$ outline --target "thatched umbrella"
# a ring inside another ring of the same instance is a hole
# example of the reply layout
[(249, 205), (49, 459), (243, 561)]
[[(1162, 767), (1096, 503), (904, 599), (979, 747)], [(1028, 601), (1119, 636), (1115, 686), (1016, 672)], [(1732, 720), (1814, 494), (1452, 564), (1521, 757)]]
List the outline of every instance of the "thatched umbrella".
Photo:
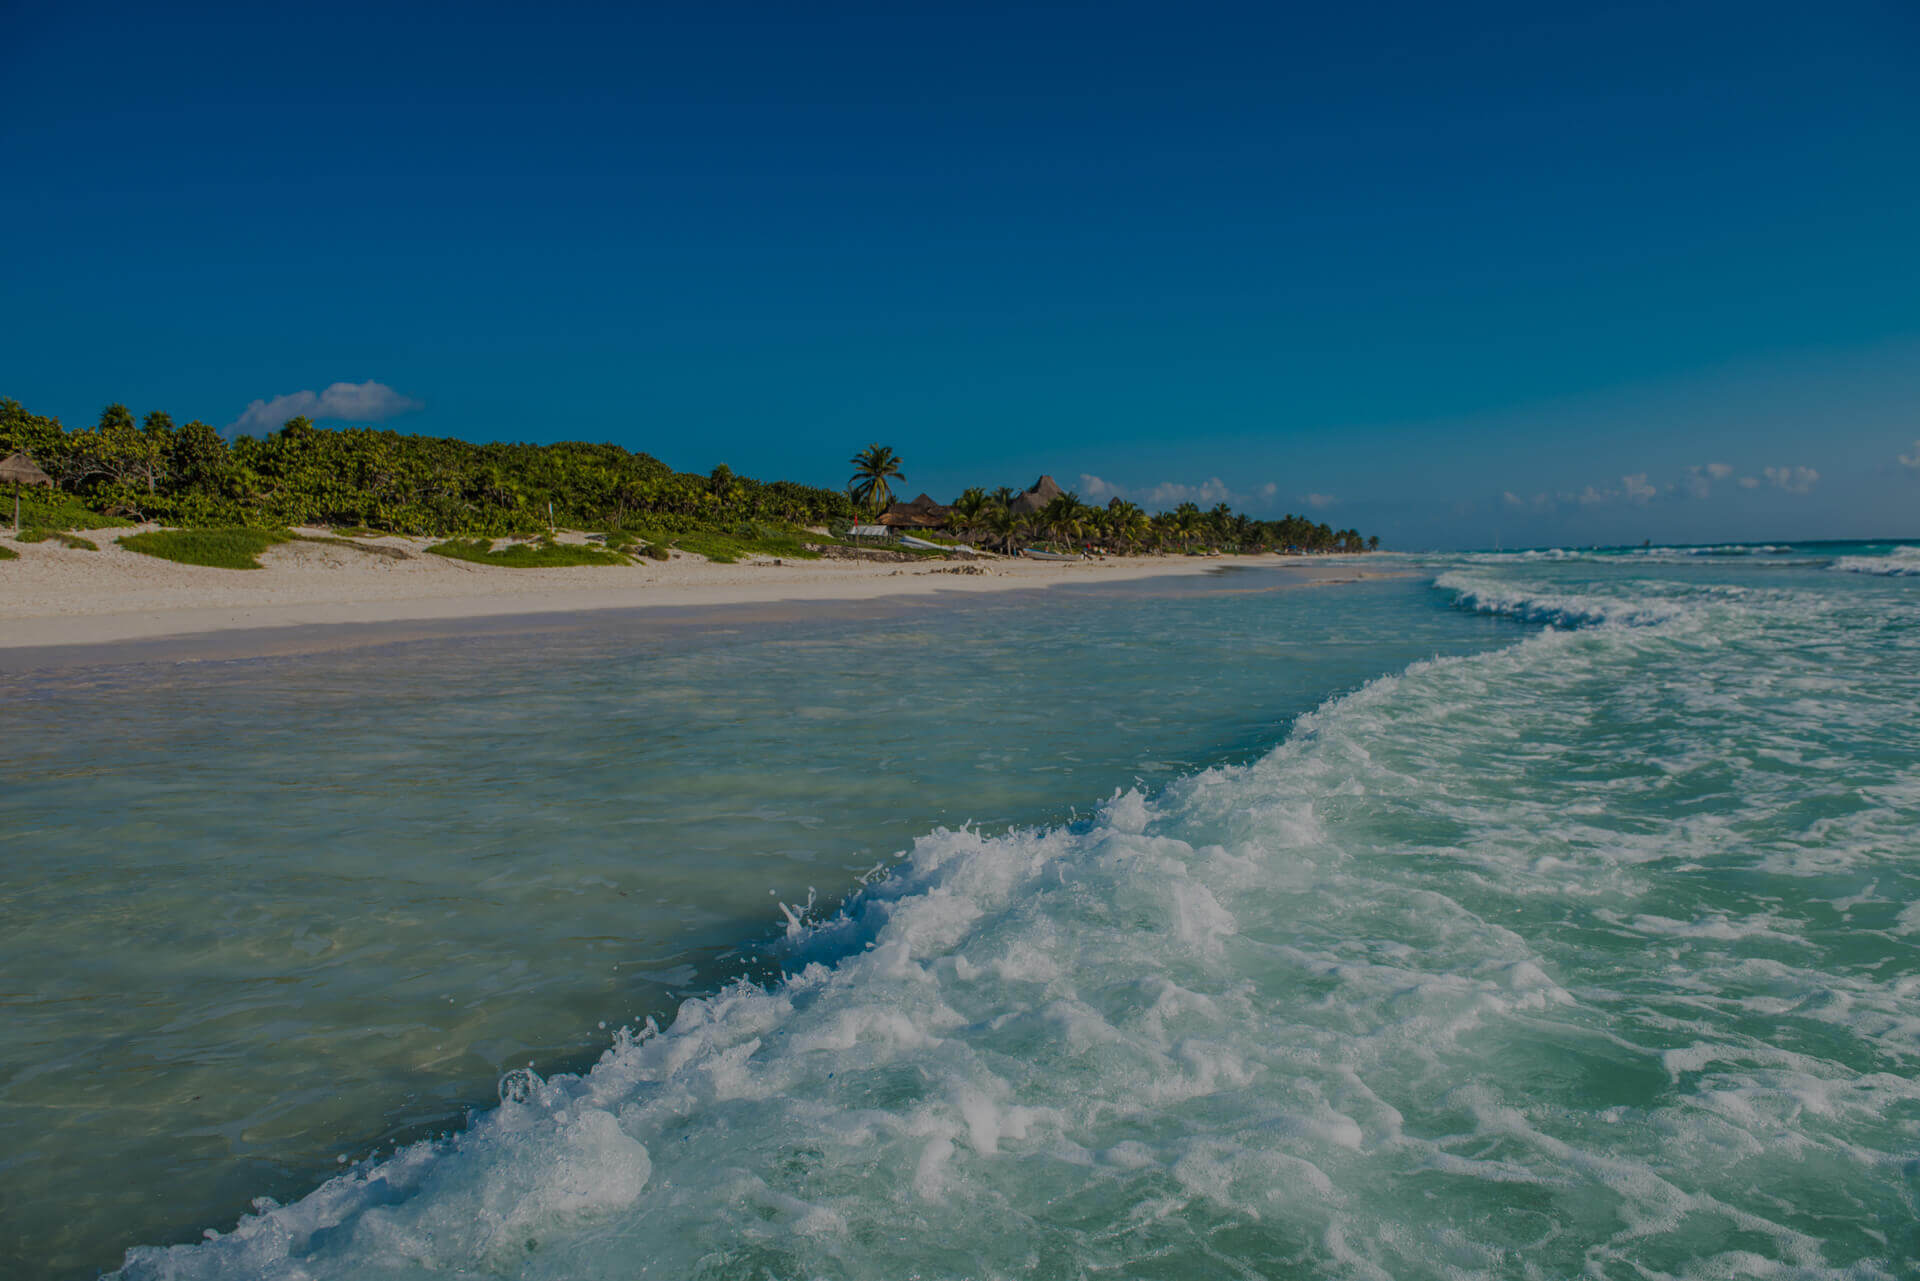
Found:
[(0, 483), (11, 482), (15, 489), (14, 520), (14, 532), (17, 537), (20, 531), (20, 489), (22, 485), (36, 485), (53, 486), (53, 479), (37, 466), (26, 454), (17, 452), (0, 462)]

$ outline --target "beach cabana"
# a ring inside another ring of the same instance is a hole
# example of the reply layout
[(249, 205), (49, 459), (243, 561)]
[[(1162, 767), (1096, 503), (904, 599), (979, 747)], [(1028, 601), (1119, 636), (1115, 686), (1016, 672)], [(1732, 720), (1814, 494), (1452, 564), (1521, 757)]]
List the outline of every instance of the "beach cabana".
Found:
[(1010, 504), (1010, 510), (1017, 515), (1033, 515), (1064, 492), (1050, 475), (1042, 475), (1031, 488), (1014, 498)]
[(17, 452), (0, 462), (0, 483), (11, 483), (14, 488), (14, 532), (17, 536), (20, 531), (20, 490), (23, 485), (42, 485), (50, 488), (54, 485), (52, 478), (35, 464), (26, 454)]
[(915, 529), (930, 530), (946, 528), (951, 521), (951, 508), (939, 504), (924, 492), (911, 502), (892, 504), (880, 518), (880, 523), (894, 529)]

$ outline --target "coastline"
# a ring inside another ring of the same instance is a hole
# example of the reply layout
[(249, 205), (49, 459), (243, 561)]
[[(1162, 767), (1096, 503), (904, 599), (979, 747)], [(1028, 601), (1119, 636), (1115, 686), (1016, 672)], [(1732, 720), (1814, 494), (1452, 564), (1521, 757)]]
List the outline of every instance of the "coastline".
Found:
[(859, 602), (893, 597), (985, 593), (1204, 573), (1234, 566), (1286, 571), (1289, 585), (1325, 584), (1382, 576), (1318, 558), (1143, 556), (1065, 563), (996, 558), (973, 561), (893, 562), (751, 558), (727, 565), (677, 551), (666, 563), (643, 560), (627, 566), (532, 569), (493, 567), (421, 553), (432, 540), (391, 537), (364, 541), (405, 553), (404, 559), (333, 544), (297, 542), (266, 551), (256, 571), (186, 565), (128, 551), (103, 530), (98, 551), (74, 550), (54, 543), (8, 544), (20, 557), (0, 565), (0, 652), (31, 650), (49, 658), (104, 647), (241, 632), (428, 624), (632, 610), (688, 611), (722, 606)]

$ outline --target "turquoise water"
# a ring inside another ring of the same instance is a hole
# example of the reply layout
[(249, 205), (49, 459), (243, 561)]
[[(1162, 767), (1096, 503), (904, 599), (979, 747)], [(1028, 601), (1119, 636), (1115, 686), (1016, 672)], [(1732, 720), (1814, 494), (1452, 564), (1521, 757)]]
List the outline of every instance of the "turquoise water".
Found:
[[(1323, 696), (1437, 649), (1463, 653), (1520, 633), (1518, 625), (1426, 608), (1419, 581), (1310, 592), (1270, 590), (1276, 575), (1234, 574), (1126, 588), (841, 611), (813, 620), (741, 609), (667, 626), (651, 616), (594, 616), (547, 630), (248, 661), (90, 668), (9, 678), (0, 774), (23, 785), (0, 790), (0, 966), (7, 977), (0, 1085), (0, 1275), (91, 1276), (134, 1244), (195, 1240), (207, 1226), (227, 1231), (259, 1195), (291, 1200), (377, 1147), (462, 1126), (469, 1108), (497, 1103), (500, 1075), (531, 1063), (542, 1073), (589, 1067), (621, 1026), (672, 1015), (680, 999), (773, 964), (757, 953), (813, 896), (817, 915), (936, 825), (1065, 823), (1120, 787), (1157, 787), (1216, 761), (1251, 759)], [(1410, 604), (1427, 618), (1379, 651), (1375, 637)]]
[[(767, 628), (623, 626), (232, 664), (58, 675), (10, 707), (7, 775), (44, 780), (6, 805), (5, 1214), (29, 1257), (81, 1268), (128, 1244), (127, 1277), (1910, 1276), (1920, 1255), (1920, 895), (1920, 581), (1912, 548), (1870, 546), (1465, 556), (1407, 563), (1406, 580), (1278, 592), (1258, 573)], [(457, 1135), (392, 1147), (480, 1105)]]

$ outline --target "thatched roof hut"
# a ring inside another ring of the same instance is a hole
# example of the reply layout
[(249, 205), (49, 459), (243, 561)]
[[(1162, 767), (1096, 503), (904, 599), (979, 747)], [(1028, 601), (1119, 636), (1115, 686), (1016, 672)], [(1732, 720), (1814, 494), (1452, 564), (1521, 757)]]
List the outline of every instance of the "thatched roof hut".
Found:
[(0, 483), (9, 483), (17, 485), (37, 485), (51, 487), (54, 483), (51, 477), (41, 469), (24, 453), (17, 452), (0, 462)]
[(52, 487), (53, 479), (35, 464), (26, 454), (17, 452), (0, 462), (0, 483), (11, 483), (14, 487), (14, 531), (17, 536), (20, 530), (20, 488), (24, 485), (38, 485)]
[(1031, 488), (1014, 498), (1009, 507), (1016, 514), (1034, 514), (1064, 492), (1051, 476), (1042, 475)]
[(881, 524), (894, 528), (938, 529), (947, 527), (951, 519), (951, 508), (939, 504), (925, 492), (910, 502), (892, 504), (880, 518)]

